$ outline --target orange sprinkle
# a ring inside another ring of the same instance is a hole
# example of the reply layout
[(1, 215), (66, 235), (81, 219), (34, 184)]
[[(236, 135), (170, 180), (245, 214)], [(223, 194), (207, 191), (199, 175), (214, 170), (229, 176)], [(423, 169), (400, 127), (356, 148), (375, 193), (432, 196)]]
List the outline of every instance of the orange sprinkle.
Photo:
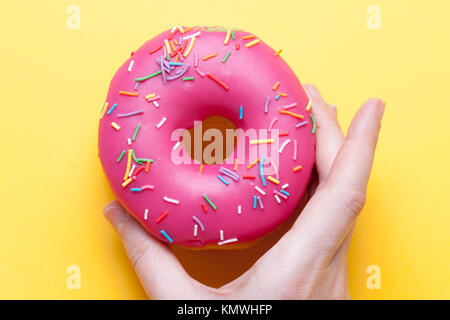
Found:
[(242, 36), (241, 39), (244, 40), (253, 39), (256, 37), (253, 35), (245, 35), (247, 36)]
[(281, 48), (280, 50), (279, 50), (273, 55), (278, 56), (281, 54), (282, 50)]
[(231, 30), (228, 30), (226, 34), (225, 40), (224, 41), (224, 45), (227, 45), (229, 42), (230, 37), (231, 33)]
[(184, 32), (185, 33), (189, 32), (193, 27), (189, 27), (185, 29)]
[(240, 46), (240, 43), (238, 42), (236, 42), (236, 50), (239, 50)]
[(150, 161), (147, 161), (146, 167), (145, 168), (145, 172), (148, 173), (149, 169)]
[(257, 177), (254, 175), (243, 175), (242, 178), (245, 179), (254, 179)]
[(134, 96), (136, 97), (140, 94), (136, 92), (129, 92), (120, 90), (119, 93), (120, 94), (128, 96)]
[(309, 100), (307, 105), (306, 110), (307, 111), (309, 112), (311, 108), (312, 104), (311, 100)]
[(249, 48), (260, 43), (260, 40), (258, 39), (256, 39), (244, 45), (247, 47), (248, 48)]
[(272, 177), (273, 176), (268, 176), (267, 179), (273, 183), (278, 185), (280, 182), (279, 180)]
[(272, 90), (274, 91), (280, 86), (280, 82), (278, 80), (273, 87)]
[(300, 119), (304, 119), (304, 116), (299, 114), (294, 113), (289, 111), (284, 110), (280, 110), (281, 115), (282, 114), (289, 115), (296, 118)]
[(296, 172), (302, 169), (302, 166), (300, 165), (298, 166), (293, 168), (293, 172)]
[(171, 54), (171, 49), (169, 43), (167, 39), (164, 39), (164, 43), (166, 47), (167, 53), (170, 54)]
[(289, 134), (289, 132), (281, 132), (280, 134), (279, 132), (279, 137), (282, 136), (288, 136)]
[(201, 164), (199, 170), (200, 174), (201, 173), (203, 172), (203, 168), (204, 166), (205, 165)]
[(161, 44), (160, 46), (150, 51), (150, 54), (152, 54), (156, 52), (161, 49), (162, 49), (163, 46)]
[(224, 89), (228, 91), (229, 89), (229, 87), (223, 82), (211, 74), (209, 73), (207, 73), (208, 78), (209, 78), (215, 82), (219, 85), (223, 87)]
[(105, 102), (105, 103), (102, 108), (100, 119), (103, 119), (104, 116), (108, 107), (108, 102)]
[(174, 35), (178, 32), (178, 28), (173, 31), (175, 32), (171, 32), (168, 38), (170, 41), (172, 39)]
[(276, 93), (283, 97), (287, 97), (288, 95), (285, 93), (279, 92), (279, 91)]
[(176, 55), (175, 60), (174, 58), (174, 62), (178, 62), (179, 60), (179, 55)]
[(164, 219), (168, 214), (168, 213), (166, 210), (163, 214), (156, 219), (156, 223), (158, 223)]
[(175, 46), (173, 42), (173, 41), (174, 40), (170, 41), (171, 49), (174, 50), (175, 50)]
[(234, 162), (234, 166), (233, 170), (236, 171), (237, 171), (238, 163), (237, 159), (235, 159)]
[(250, 164), (247, 168), (250, 169), (255, 165), (257, 165), (255, 164), (259, 161), (258, 157), (254, 162)]
[(205, 61), (212, 58), (217, 56), (217, 53), (212, 53), (214, 54), (211, 54), (202, 58), (203, 61)]
[(203, 207), (204, 212), (207, 212), (208, 211), (206, 205), (203, 203), (201, 203), (202, 209)]

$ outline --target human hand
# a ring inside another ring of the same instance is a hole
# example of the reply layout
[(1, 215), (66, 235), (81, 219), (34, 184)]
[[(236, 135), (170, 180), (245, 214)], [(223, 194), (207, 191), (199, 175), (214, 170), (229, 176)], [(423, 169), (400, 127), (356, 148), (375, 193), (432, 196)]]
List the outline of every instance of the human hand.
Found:
[(372, 166), (373, 159), (384, 109), (384, 102), (375, 98), (366, 101), (358, 111), (352, 121), (346, 138), (342, 132), (337, 121), (336, 108), (327, 104), (313, 85), (304, 86), (312, 102), (312, 111), (317, 123), (316, 167), (318, 175), (318, 185), (299, 217), (288, 232), (247, 271), (235, 280), (219, 288), (213, 288), (202, 284), (189, 276), (178, 261), (168, 245), (151, 236), (115, 201), (105, 207), (104, 214), (118, 233), (125, 247), (128, 256), (147, 294), (155, 299), (349, 299), (347, 272), (347, 254), (355, 222), (365, 203), (367, 185)]

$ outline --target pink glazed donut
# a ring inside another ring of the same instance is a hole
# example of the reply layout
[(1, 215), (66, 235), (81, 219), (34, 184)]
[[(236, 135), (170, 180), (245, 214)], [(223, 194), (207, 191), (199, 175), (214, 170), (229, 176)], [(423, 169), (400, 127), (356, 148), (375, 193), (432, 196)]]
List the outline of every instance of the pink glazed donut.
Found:
[[(119, 201), (141, 224), (152, 235), (165, 242), (195, 248), (237, 247), (251, 243), (275, 230), (295, 211), (308, 185), (315, 160), (315, 121), (310, 111), (310, 102), (295, 74), (280, 56), (281, 50), (276, 52), (254, 35), (244, 31), (213, 27), (174, 27), (149, 40), (120, 67), (111, 82), (99, 125), (99, 157), (107, 178), (115, 195)], [(195, 131), (204, 120), (215, 118), (225, 120), (227, 129), (235, 128), (236, 142), (230, 153), (220, 158), (220, 129), (212, 130), (209, 138), (200, 131)], [(200, 158), (190, 157), (191, 140), (186, 139), (188, 130), (193, 130), (195, 139), (200, 138)], [(216, 162), (207, 159), (206, 149)], [(206, 139), (210, 145), (203, 148)]]

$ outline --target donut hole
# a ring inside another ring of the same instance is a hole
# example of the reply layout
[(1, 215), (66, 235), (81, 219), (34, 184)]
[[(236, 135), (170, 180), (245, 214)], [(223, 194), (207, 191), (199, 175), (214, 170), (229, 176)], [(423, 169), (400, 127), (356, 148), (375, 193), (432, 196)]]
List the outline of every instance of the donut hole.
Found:
[[(236, 130), (236, 126), (232, 121), (225, 117), (221, 116), (210, 116), (201, 121), (201, 135), (199, 134), (200, 130), (197, 126), (186, 130), (182, 136), (182, 144), (184, 149), (190, 157), (198, 163), (210, 165), (213, 164), (222, 164), (232, 154), (236, 147), (237, 143), (237, 136), (233, 135), (232, 137), (227, 136), (226, 131), (229, 130)], [(196, 143), (201, 145), (201, 152), (195, 150), (195, 145)]]

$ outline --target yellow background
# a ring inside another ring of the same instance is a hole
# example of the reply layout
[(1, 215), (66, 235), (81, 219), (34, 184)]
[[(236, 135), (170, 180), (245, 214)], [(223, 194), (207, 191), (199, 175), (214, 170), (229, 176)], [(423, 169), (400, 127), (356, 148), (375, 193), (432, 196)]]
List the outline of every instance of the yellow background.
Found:
[[(159, 32), (176, 24), (239, 27), (254, 32), (276, 49), (283, 48), (282, 54), (303, 82), (315, 82), (329, 102), (337, 105), (340, 123), (346, 128), (358, 106), (367, 98), (377, 95), (388, 102), (369, 190), (368, 202), (357, 224), (349, 256), (350, 293), (353, 298), (450, 298), (450, 217), (449, 194), (450, 134), (449, 59), (450, 1), (397, 0), (285, 1), (177, 1), (115, 1), (111, 0), (67, 1), (9, 1), (0, 1), (1, 50), (0, 75), (1, 182), (0, 187), (0, 298), (133, 298), (146, 298), (117, 237), (102, 215), (103, 206), (114, 198), (103, 175), (96, 152), (98, 116), (112, 76), (131, 51)], [(245, 270), (265, 248), (261, 247), (240, 252), (178, 253), (189, 273), (207, 284), (220, 285)], [(69, 290), (66, 286), (68, 265), (78, 265), (81, 269), (81, 290)], [(72, 31), (67, 28), (67, 6), (77, 4), (81, 10), (81, 29)], [(372, 31), (366, 26), (368, 5), (378, 5), (381, 11), (381, 29)], [(366, 268), (375, 264), (381, 269), (381, 290), (368, 290)]]

